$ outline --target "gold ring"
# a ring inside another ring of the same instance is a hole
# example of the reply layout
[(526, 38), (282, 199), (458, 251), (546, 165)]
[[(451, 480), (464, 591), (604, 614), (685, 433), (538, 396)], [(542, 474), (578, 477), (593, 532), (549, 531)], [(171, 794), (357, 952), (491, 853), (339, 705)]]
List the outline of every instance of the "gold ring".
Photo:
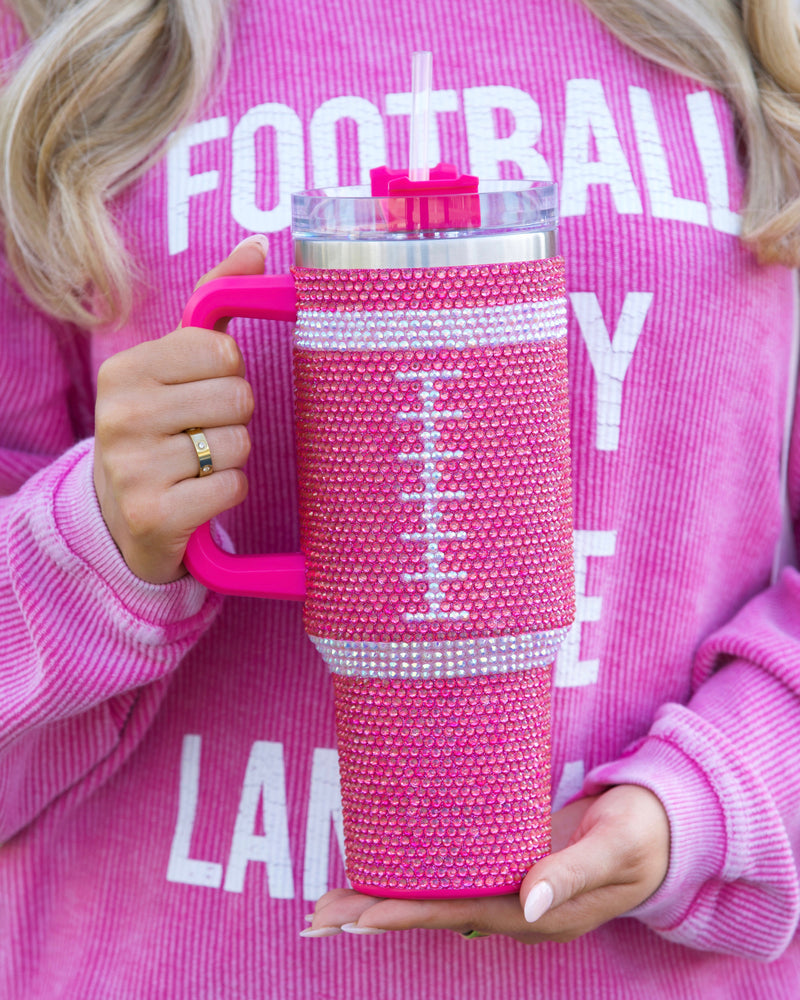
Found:
[(205, 432), (200, 428), (191, 428), (184, 431), (192, 440), (195, 449), (199, 464), (199, 468), (198, 477), (202, 477), (213, 473), (213, 463)]

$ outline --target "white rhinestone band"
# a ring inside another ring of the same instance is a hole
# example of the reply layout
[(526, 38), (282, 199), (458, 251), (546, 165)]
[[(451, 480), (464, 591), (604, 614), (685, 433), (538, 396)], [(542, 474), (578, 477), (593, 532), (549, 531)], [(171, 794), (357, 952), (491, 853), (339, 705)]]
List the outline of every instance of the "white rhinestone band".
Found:
[(300, 310), (295, 330), (295, 346), (307, 350), (372, 350), (463, 349), (492, 347), (556, 339), (566, 334), (566, 298), (473, 308), (451, 308), (435, 310), (367, 310), (340, 312), (324, 310)]
[(311, 636), (312, 641), (328, 666), (331, 673), (355, 677), (417, 680), (422, 679), (468, 677), (514, 672), (549, 666), (569, 630), (565, 628), (528, 634), (453, 640), (396, 642), (381, 642), (338, 640)]

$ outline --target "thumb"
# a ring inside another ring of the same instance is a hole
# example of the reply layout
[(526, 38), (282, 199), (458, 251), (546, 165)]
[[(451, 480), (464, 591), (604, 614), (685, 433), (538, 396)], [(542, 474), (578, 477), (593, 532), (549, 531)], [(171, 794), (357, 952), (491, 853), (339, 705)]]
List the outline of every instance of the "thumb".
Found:
[(567, 846), (537, 863), (527, 874), (520, 890), (526, 920), (532, 924), (547, 911), (602, 888), (606, 919), (627, 911), (656, 891), (666, 874), (669, 860), (669, 821), (661, 801), (646, 788), (630, 785), (614, 786), (598, 797), (573, 803), (564, 810), (574, 809), (580, 819)]
[(263, 274), (265, 263), (269, 248), (269, 243), (267, 237), (261, 234), (252, 234), (237, 245), (226, 258), (205, 274), (195, 285), (195, 289), (216, 278), (245, 275)]
[[(195, 286), (195, 291), (211, 280), (226, 277), (257, 275), (263, 274), (269, 247), (269, 243), (267, 237), (261, 234), (252, 234), (240, 242), (227, 257), (199, 279)], [(228, 319), (221, 319), (215, 325), (214, 329), (218, 332), (225, 332), (228, 324)]]
[(529, 871), (519, 891), (527, 923), (534, 923), (549, 910), (556, 908), (565, 902), (591, 890), (618, 883), (619, 867), (615, 853), (613, 841), (597, 833), (592, 832), (568, 847), (543, 859)]

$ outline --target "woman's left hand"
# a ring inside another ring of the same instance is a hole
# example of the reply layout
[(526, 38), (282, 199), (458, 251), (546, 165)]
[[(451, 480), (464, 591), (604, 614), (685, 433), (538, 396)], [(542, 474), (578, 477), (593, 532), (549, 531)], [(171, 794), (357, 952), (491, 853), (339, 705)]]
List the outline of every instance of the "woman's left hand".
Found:
[(553, 815), (553, 853), (536, 864), (526, 875), (518, 895), (438, 900), (405, 900), (370, 897), (347, 889), (330, 891), (318, 901), (309, 930), (302, 932), (306, 936), (329, 936), (343, 929), (351, 933), (372, 934), (382, 931), (418, 928), (443, 928), (462, 933), (501, 934), (525, 943), (571, 940), (636, 907), (658, 889), (667, 872), (670, 842), (669, 823), (661, 801), (646, 788), (620, 784), (598, 796), (577, 800)]

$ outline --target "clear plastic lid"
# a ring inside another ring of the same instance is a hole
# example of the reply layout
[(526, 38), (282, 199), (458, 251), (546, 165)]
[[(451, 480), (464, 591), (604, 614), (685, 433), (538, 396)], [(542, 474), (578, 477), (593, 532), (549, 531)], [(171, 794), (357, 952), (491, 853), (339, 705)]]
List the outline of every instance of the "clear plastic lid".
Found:
[[(480, 182), (477, 194), (447, 193), (414, 196), (400, 195), (373, 196), (369, 187), (343, 187), (300, 192), (292, 197), (292, 233), (296, 241), (370, 241), (445, 240), (552, 231), (557, 228), (557, 187), (553, 183), (519, 180)], [(412, 229), (405, 220), (418, 220)]]

